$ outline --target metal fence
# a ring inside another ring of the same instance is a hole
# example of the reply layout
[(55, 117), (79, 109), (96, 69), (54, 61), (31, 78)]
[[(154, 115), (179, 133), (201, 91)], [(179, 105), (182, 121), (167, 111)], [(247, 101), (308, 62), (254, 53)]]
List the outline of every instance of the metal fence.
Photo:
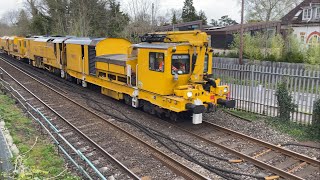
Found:
[(303, 124), (311, 124), (312, 122), (313, 107), (315, 100), (320, 99), (320, 71), (314, 70), (295, 69), (276, 67), (272, 67), (256, 65), (241, 65), (229, 64), (213, 63), (213, 73), (215, 78), (221, 78), (222, 82), (220, 83), (229, 85), (231, 93), (230, 97), (236, 100), (236, 108), (247, 111), (274, 117), (278, 116), (278, 108), (276, 95), (276, 91), (279, 83), (284, 81), (287, 85), (287, 87), (293, 98), (293, 103), (297, 106), (294, 113), (291, 114), (291, 120)]

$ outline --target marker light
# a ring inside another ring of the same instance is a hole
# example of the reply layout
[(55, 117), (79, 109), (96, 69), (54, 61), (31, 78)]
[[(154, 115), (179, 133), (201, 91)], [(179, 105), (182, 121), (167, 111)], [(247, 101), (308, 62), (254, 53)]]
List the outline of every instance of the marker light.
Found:
[(226, 86), (224, 89), (224, 93), (227, 93), (228, 92), (228, 88)]
[(190, 98), (192, 97), (193, 93), (191, 92), (187, 92), (187, 97)]

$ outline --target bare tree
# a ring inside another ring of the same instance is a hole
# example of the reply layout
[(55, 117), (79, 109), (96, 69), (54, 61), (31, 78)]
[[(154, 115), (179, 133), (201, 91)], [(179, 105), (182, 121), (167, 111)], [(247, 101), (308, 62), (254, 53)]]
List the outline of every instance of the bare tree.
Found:
[(1, 22), (6, 24), (10, 26), (14, 26), (17, 23), (19, 15), (19, 10), (10, 10), (6, 12), (5, 12), (1, 19)]
[(139, 40), (139, 35), (154, 31), (154, 27), (159, 23), (157, 23), (158, 17), (159, 5), (158, 1), (154, 0), (129, 0), (129, 2), (127, 2), (127, 8), (126, 10), (130, 17), (130, 22), (121, 35), (121, 36), (129, 39), (133, 42), (138, 42)]
[(38, 15), (39, 9), (38, 11), (39, 7), (39, 1), (37, 0), (26, 0), (25, 5), (26, 9), (30, 10), (30, 12), (33, 17), (37, 15)]
[(23, 36), (29, 35), (30, 33), (30, 20), (28, 16), (28, 15), (24, 9), (21, 9), (19, 13), (18, 19), (16, 25), (16, 35)]
[(127, 11), (132, 21), (150, 21), (150, 22), (155, 19), (156, 19), (159, 9), (159, 1), (153, 0), (129, 0), (127, 3)]
[(285, 14), (290, 10), (296, 6), (298, 6), (296, 5), (302, 1), (303, 0), (245, 0), (245, 5), (246, 17), (247, 21), (253, 21), (251, 20), (262, 21), (267, 21), (278, 20)]

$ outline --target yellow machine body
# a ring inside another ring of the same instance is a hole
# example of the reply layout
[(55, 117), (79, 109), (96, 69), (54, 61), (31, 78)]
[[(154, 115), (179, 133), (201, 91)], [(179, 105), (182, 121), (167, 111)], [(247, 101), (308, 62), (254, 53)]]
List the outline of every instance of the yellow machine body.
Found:
[(33, 54), (34, 58), (34, 63), (33, 63), (36, 67), (45, 68), (49, 70), (56, 69), (60, 69), (61, 67), (60, 62), (57, 57), (57, 54), (60, 53), (57, 49), (55, 45), (52, 41), (53, 41), (53, 38), (49, 37), (44, 37), (46, 38), (36, 38), (33, 42), (31, 46), (32, 48), (33, 46), (31, 54)]
[(5, 36), (1, 38), (1, 49), (7, 53), (9, 52), (9, 37), (7, 36)]
[[(61, 77), (69, 79), (71, 78), (75, 79), (85, 87), (90, 83), (101, 87), (101, 93), (119, 100), (123, 99), (126, 103), (136, 108), (140, 107), (152, 114), (164, 115), (171, 118), (176, 114), (184, 112), (190, 112), (194, 114), (193, 116), (212, 110), (218, 103), (227, 107), (234, 107), (234, 101), (229, 101), (227, 98), (229, 91), (228, 86), (220, 85), (220, 80), (209, 78), (212, 73), (212, 50), (208, 45), (208, 37), (206, 33), (198, 31), (185, 31), (183, 32), (168, 32), (147, 34), (142, 37), (142, 43), (138, 44), (131, 44), (128, 40), (117, 38), (102, 38), (98, 39), (84, 38), (51, 37), (39, 38), (24, 38), (26, 39), (13, 38), (12, 44), (17, 44), (17, 52), (30, 60), (34, 66), (61, 71)], [(6, 39), (2, 38), (0, 43), (2, 48), (5, 49)], [(9, 47), (15, 47), (10, 45), (10, 37), (9, 40)]]

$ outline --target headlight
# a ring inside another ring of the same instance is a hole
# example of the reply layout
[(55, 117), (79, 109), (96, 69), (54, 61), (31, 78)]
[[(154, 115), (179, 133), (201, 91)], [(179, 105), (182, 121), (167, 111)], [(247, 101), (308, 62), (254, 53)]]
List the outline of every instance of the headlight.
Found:
[(226, 86), (224, 89), (224, 93), (227, 93), (228, 92), (228, 88)]
[(190, 98), (192, 97), (193, 93), (191, 92), (187, 92), (187, 97)]

